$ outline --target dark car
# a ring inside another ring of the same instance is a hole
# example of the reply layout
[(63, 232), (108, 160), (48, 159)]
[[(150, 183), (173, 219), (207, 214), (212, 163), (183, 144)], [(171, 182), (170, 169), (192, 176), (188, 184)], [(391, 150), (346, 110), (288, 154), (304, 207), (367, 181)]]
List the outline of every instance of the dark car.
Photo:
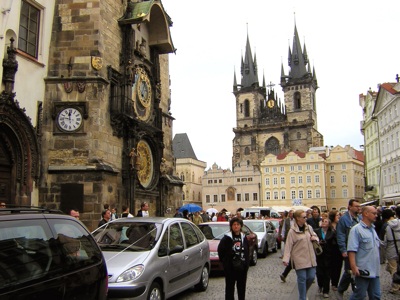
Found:
[(0, 209), (0, 299), (5, 300), (10, 299), (71, 299), (94, 300), (107, 298), (108, 279), (106, 264), (101, 251), (93, 238), (84, 225), (78, 220), (60, 212), (43, 209), (21, 208)]
[[(223, 270), (222, 262), (220, 262), (217, 249), (220, 241), (224, 235), (226, 233), (230, 231), (229, 222), (208, 222), (199, 224), (198, 226), (203, 233), (207, 239), (209, 244), (210, 249), (210, 253), (211, 271), (219, 271)], [(258, 240), (257, 236), (247, 225), (243, 225), (242, 232), (245, 234), (249, 244), (250, 265), (253, 266), (257, 264)]]

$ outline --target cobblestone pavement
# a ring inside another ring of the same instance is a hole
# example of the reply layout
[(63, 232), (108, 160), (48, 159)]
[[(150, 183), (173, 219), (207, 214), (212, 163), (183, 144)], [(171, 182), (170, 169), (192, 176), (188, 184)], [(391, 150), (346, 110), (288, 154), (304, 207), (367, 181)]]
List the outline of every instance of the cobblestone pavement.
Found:
[[(296, 279), (296, 273), (292, 270), (286, 279), (286, 283), (282, 283), (279, 276), (285, 268), (279, 258), (280, 252), (276, 253), (271, 253), (265, 258), (259, 259), (257, 265), (250, 268), (248, 275), (246, 297), (247, 300), (279, 300), (283, 299), (294, 300), (298, 299)], [(223, 274), (211, 274), (210, 279), (209, 286), (206, 292), (202, 293), (198, 293), (192, 290), (184, 292), (170, 299), (175, 300), (202, 300), (206, 299), (211, 300), (224, 300), (224, 294), (225, 284)], [(389, 274), (385, 269), (385, 265), (381, 265), (381, 278), (382, 300), (400, 300), (400, 294), (396, 295), (389, 293), (391, 278)], [(319, 300), (326, 299), (319, 295), (316, 281), (310, 289), (307, 296), (309, 300)], [(348, 300), (351, 293), (351, 288), (344, 295), (343, 299)], [(335, 293), (331, 290), (329, 295), (331, 300), (336, 300)], [(237, 299), (236, 294), (234, 299)]]

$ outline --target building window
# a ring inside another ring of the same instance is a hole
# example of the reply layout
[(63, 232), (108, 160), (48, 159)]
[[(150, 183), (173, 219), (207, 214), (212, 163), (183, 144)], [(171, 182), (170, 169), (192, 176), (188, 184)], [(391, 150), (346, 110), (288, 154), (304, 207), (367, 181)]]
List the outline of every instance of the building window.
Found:
[(346, 164), (342, 164), (342, 166), (341, 164), (342, 170), (348, 169), (347, 168)]
[(244, 102), (244, 117), (249, 117), (250, 115), (250, 103), (248, 99), (247, 98)]
[(243, 182), (247, 182), (247, 178), (242, 178), (241, 181)]
[(254, 179), (250, 177), (249, 179), (248, 177), (248, 182), (252, 182), (253, 180)]
[(218, 195), (213, 195), (214, 202), (218, 202)]
[(307, 197), (308, 199), (312, 198), (312, 190), (307, 190)]
[(281, 191), (281, 198), (283, 201), (286, 197), (286, 191)]
[(273, 179), (273, 185), (277, 185), (278, 183), (278, 179), (279, 178), (275, 177)]
[(290, 171), (294, 171), (295, 170), (294, 166), (290, 166)]
[(245, 201), (249, 201), (249, 193), (245, 193)]
[(317, 164), (315, 164), (314, 167), (315, 170), (318, 170), (319, 169), (319, 165)]
[(309, 175), (306, 176), (306, 181), (308, 184), (311, 183), (311, 176)]
[(221, 202), (226, 202), (226, 195), (225, 194), (221, 194)]
[(210, 195), (206, 195), (206, 203), (210, 203)]
[(306, 165), (306, 170), (311, 170), (311, 165), (309, 164)]
[(285, 172), (285, 167), (283, 166), (281, 166), (280, 169), (281, 172)]
[(315, 175), (315, 183), (319, 183), (320, 182), (320, 178), (319, 175)]
[(291, 176), (290, 178), (290, 182), (291, 184), (295, 184), (295, 176)]
[[(206, 181), (209, 183), (207, 184), (212, 184), (214, 182), (211, 180)], [(182, 179), (182, 178), (181, 177), (181, 179)]]
[(302, 166), (300, 164), (298, 167), (298, 171), (302, 171)]
[(304, 192), (305, 191), (301, 190), (299, 192), (299, 198), (302, 199), (304, 198)]
[(273, 167), (273, 172), (276, 173), (277, 171), (277, 167)]
[(258, 194), (257, 193), (253, 193), (253, 201), (258, 201)]
[(347, 189), (343, 189), (342, 192), (342, 196), (343, 198), (347, 198), (348, 196), (348, 190)]
[(342, 175), (342, 181), (343, 183), (347, 183), (347, 175)]
[(296, 198), (296, 191), (292, 190), (291, 193), (291, 198), (294, 199)]
[(265, 173), (269, 173), (269, 167), (266, 167), (265, 169)]
[(217, 179), (214, 179), (214, 183), (217, 183), (218, 182)]
[(293, 98), (294, 103), (293, 104), (294, 110), (298, 110), (301, 109), (301, 96), (300, 92), (295, 92), (294, 95), (294, 100)]
[(316, 198), (320, 198), (321, 196), (320, 190), (318, 189), (316, 189), (315, 192), (315, 196)]
[(266, 178), (265, 181), (265, 183), (268, 187), (270, 184), (270, 178)]
[(270, 200), (271, 198), (271, 194), (268, 190), (268, 192), (266, 192), (266, 200)]
[(335, 177), (336, 176), (332, 175), (330, 177), (330, 183), (335, 183)]
[(274, 191), (274, 200), (278, 200), (278, 191)]
[(237, 201), (240, 202), (241, 200), (241, 194), (237, 194)]
[(23, 0), (21, 9), (19, 31), (18, 48), (22, 51), (36, 58), (38, 57), (38, 52), (40, 16), (40, 10)]
[(280, 177), (281, 186), (282, 185), (286, 184), (285, 183), (285, 177), (281, 176), (283, 177)]
[(237, 178), (237, 182), (240, 182), (240, 178)]
[(334, 165), (331, 165), (330, 168), (331, 171), (335, 170), (334, 169)]
[(336, 191), (337, 190), (333, 189), (331, 191), (331, 198), (335, 198), (336, 196)]
[(222, 183), (222, 179), (219, 179), (219, 183), (223, 184)]
[(299, 176), (298, 179), (298, 183), (301, 184), (303, 183), (303, 176)]

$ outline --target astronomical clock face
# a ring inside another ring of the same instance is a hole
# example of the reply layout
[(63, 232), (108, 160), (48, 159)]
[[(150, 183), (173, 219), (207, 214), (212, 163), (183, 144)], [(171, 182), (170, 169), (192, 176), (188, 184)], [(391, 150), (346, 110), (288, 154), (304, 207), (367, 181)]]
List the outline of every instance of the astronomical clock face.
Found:
[(144, 188), (148, 188), (151, 184), (153, 179), (154, 173), (154, 161), (152, 151), (148, 143), (144, 140), (140, 140), (137, 145), (137, 162), (136, 166), (137, 170), (137, 175), (140, 183)]
[(150, 118), (152, 110), (152, 92), (151, 83), (147, 73), (143, 68), (137, 67), (135, 77), (135, 82), (132, 89), (133, 96), (132, 98), (134, 101), (133, 105), (138, 118), (144, 122), (148, 122)]

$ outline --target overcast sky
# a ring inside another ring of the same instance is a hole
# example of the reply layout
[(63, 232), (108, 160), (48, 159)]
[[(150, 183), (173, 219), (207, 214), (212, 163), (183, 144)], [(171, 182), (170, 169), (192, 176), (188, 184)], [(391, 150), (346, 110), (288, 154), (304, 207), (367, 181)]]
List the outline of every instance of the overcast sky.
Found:
[(316, 93), (317, 104), (318, 130), (324, 137), (324, 145), (350, 145), (358, 150), (364, 142), (360, 130), (362, 111), (359, 105), (359, 94), (366, 94), (369, 88), (377, 92), (377, 85), (386, 82), (393, 82), (400, 71), (399, 55), (400, 51), (399, 24), (400, 0), (394, 0), (340, 0), (332, 1), (310, 0), (288, 0), (282, 1), (248, 0), (244, 1), (234, 0), (201, 1), (161, 0), (173, 23), (171, 31), (176, 53), (170, 55), (171, 101), (171, 111), (174, 118), (173, 134), (187, 133), (198, 159), (207, 163), (207, 169), (215, 163), (223, 168), (231, 168), (233, 129), (236, 125), (235, 98), (232, 92), (234, 69), (240, 84), (240, 65), (248, 34), (253, 55), (257, 56), (258, 72), (260, 83), (264, 72), (266, 83), (272, 82), (279, 97), (283, 101), (283, 93), (280, 86), (281, 62), (288, 75), (288, 46), (292, 48), (294, 28), (296, 22), (302, 48), (305, 42), (309, 59), (316, 72), (319, 88)]

